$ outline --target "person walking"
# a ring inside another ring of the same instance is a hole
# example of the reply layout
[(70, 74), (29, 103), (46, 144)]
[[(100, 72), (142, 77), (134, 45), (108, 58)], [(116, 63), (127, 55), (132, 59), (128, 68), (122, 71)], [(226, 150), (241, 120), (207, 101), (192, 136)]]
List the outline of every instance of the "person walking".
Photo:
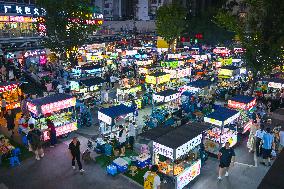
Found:
[(265, 132), (264, 130), (264, 126), (262, 124), (259, 129), (256, 131), (255, 136), (255, 140), (256, 148), (255, 146), (256, 152), (256, 156), (259, 157), (261, 156), (261, 146), (260, 146), (263, 136)]
[(70, 144), (69, 145), (69, 149), (72, 159), (72, 167), (75, 171), (76, 167), (75, 166), (75, 161), (76, 159), (79, 169), (79, 170), (82, 174), (84, 171), (83, 167), (82, 169), (82, 164), (80, 160), (81, 156), (80, 147), (80, 143), (77, 137), (73, 137), (73, 138)]
[(30, 146), (32, 150), (35, 154), (35, 159), (38, 160), (39, 160), (44, 157), (44, 152), (42, 146), (42, 142), (41, 137), (42, 139), (42, 134), (40, 130), (36, 129), (33, 124), (31, 124), (29, 125), (30, 129), (30, 132), (29, 130), (27, 138)]
[(235, 154), (234, 149), (230, 147), (230, 143), (228, 142), (226, 142), (224, 147), (222, 147), (219, 151), (218, 158), (220, 162), (219, 167), (219, 173), (218, 180), (221, 180), (223, 175), (225, 170), (225, 177), (228, 177), (229, 175), (228, 171), (230, 166), (233, 166), (235, 162)]
[(8, 131), (11, 132), (11, 138), (13, 138), (14, 134), (15, 122), (14, 124), (15, 120), (15, 114), (11, 111), (13, 110), (8, 110), (7, 115), (6, 113), (5, 117), (7, 124)]
[(125, 152), (126, 138), (126, 132), (123, 126), (124, 125), (120, 125), (119, 128), (120, 132), (119, 130), (119, 145), (121, 153), (120, 156), (125, 156)]
[(134, 148), (134, 144), (135, 140), (136, 132), (135, 122), (130, 122), (128, 127), (128, 131), (129, 141), (130, 148), (133, 152)]
[(262, 154), (263, 162), (260, 162), (263, 164), (267, 166), (271, 166), (271, 154), (272, 150), (274, 147), (274, 137), (272, 133), (271, 135), (271, 130), (268, 126), (268, 128), (266, 128), (266, 132), (263, 134), (262, 143)]
[(153, 165), (150, 170), (151, 171), (147, 171), (144, 176), (144, 189), (160, 189), (161, 181), (160, 177), (157, 174), (158, 170), (158, 166), (157, 165)]
[(254, 152), (255, 150), (256, 145), (255, 144), (255, 136), (256, 132), (259, 127), (259, 126), (256, 119), (255, 119), (253, 124), (252, 124), (250, 128), (250, 132), (247, 144), (248, 149), (249, 147), (249, 152)]
[(49, 133), (50, 141), (50, 147), (54, 147), (55, 146), (57, 142), (56, 131), (54, 124), (50, 119), (47, 119), (47, 124)]
[(5, 99), (3, 97), (1, 100), (1, 117), (3, 118), (5, 116), (6, 112), (6, 106), (7, 104)]
[(116, 81), (116, 77), (113, 75), (110, 76), (111, 88), (115, 88), (114, 87)]

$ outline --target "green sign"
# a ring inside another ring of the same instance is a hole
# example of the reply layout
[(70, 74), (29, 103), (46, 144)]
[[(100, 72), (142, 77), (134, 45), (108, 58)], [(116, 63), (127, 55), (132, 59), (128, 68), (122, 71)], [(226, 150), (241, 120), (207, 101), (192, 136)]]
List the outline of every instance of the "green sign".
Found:
[(179, 65), (178, 61), (161, 61), (161, 67), (168, 67), (173, 68), (177, 68)]

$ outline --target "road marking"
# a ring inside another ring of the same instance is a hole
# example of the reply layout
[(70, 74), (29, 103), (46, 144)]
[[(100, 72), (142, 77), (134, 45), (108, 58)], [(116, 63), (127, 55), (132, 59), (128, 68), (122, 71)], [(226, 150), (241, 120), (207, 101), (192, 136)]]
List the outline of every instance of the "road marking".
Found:
[(8, 187), (3, 183), (0, 184), (0, 189), (8, 189)]

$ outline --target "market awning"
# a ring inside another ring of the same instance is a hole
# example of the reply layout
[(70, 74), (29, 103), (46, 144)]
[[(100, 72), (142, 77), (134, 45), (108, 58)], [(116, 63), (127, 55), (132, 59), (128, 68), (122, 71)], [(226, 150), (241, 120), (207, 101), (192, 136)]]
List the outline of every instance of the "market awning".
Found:
[(230, 123), (236, 119), (240, 116), (240, 112), (238, 111), (226, 108), (221, 107), (219, 108), (205, 117), (204, 118), (204, 122), (210, 123), (222, 127), (220, 126), (224, 126)]
[(187, 84), (187, 86), (189, 86), (197, 88), (204, 88), (209, 86), (213, 84), (213, 82), (209, 80), (198, 80), (194, 81), (190, 83)]
[(18, 87), (20, 83), (19, 82), (15, 82), (11, 81), (13, 82), (1, 82), (0, 85), (0, 93), (1, 93), (5, 92), (10, 91), (17, 88)]
[(284, 163), (283, 158), (284, 160), (284, 151), (283, 149), (267, 173), (262, 180), (259, 186), (258, 185), (258, 189), (277, 189), (284, 188), (284, 184), (283, 180), (284, 176), (284, 170), (283, 172)]
[(176, 99), (180, 96), (180, 92), (176, 90), (170, 89), (166, 89), (168, 90), (162, 91), (153, 95), (153, 99), (158, 102), (168, 102)]
[(129, 107), (123, 104), (119, 104), (121, 105), (114, 106), (107, 108), (103, 108), (98, 111), (98, 119), (110, 125), (112, 124), (112, 119), (135, 112), (135, 109), (133, 107)]
[(76, 98), (70, 95), (66, 94), (62, 94), (58, 93), (60, 94), (56, 94), (41, 98), (31, 100), (27, 101), (27, 104), (28, 110), (36, 115), (40, 114), (41, 113), (45, 115), (46, 114), (54, 112), (71, 107), (75, 106), (76, 104)]
[(80, 85), (84, 85), (90, 87), (90, 86), (99, 85), (105, 82), (105, 80), (100, 77), (93, 77), (91, 78), (84, 78), (76, 80), (78, 81)]
[(228, 100), (228, 107), (230, 108), (246, 110), (250, 110), (252, 108), (256, 105), (256, 98), (254, 97), (246, 96), (242, 95), (238, 95)]
[(188, 124), (180, 126), (169, 132), (154, 140), (153, 145), (154, 152), (165, 156), (172, 159), (177, 159), (183, 155), (184, 155), (201, 143), (202, 137), (202, 133), (208, 129), (209, 129), (209, 127), (203, 123), (195, 123), (193, 124)]

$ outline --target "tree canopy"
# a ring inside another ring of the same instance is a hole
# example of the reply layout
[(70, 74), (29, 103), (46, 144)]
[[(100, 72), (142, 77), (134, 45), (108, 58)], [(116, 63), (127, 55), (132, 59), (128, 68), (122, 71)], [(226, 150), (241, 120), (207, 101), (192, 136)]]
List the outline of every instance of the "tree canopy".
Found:
[(170, 46), (174, 41), (174, 40), (181, 36), (185, 28), (186, 20), (186, 12), (185, 8), (184, 8), (178, 4), (171, 4), (167, 5), (164, 5), (160, 7), (157, 11), (157, 18), (156, 22), (157, 30), (158, 35), (164, 38), (168, 43)]
[[(216, 15), (216, 21), (220, 26), (224, 27), (228, 30), (235, 32), (238, 36), (242, 45), (246, 50), (244, 55), (247, 65), (255, 74), (259, 72), (266, 74), (270, 73), (276, 66), (283, 65), (283, 57), (284, 35), (284, 0), (243, 0), (233, 6), (224, 8)], [(234, 7), (241, 5), (239, 4), (245, 5), (246, 9), (236, 14), (232, 14)]]
[(47, 13), (45, 17), (43, 22), (46, 28), (45, 31), (46, 35), (43, 39), (45, 47), (50, 49), (58, 53), (66, 53), (71, 51), (86, 43), (88, 41), (89, 35), (93, 33), (98, 27), (96, 25), (88, 24), (88, 20), (92, 20), (93, 10), (90, 0), (38, 0), (37, 4), (45, 9)]

